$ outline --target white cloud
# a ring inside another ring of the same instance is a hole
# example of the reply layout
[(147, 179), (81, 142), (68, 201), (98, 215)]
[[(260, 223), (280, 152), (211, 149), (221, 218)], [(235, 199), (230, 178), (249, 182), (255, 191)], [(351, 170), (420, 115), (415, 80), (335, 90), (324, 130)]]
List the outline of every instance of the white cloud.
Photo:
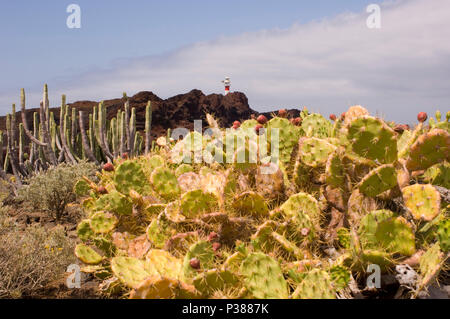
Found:
[[(198, 88), (207, 94), (222, 91), (220, 80), (229, 75), (232, 81), (232, 89), (246, 93), (252, 108), (262, 112), (282, 107), (300, 107), (306, 105), (310, 109), (326, 113), (341, 113), (354, 103), (364, 105), (373, 113), (383, 114), (386, 118), (406, 122), (414, 122), (416, 112), (423, 111), (431, 112), (439, 108), (443, 111), (450, 110), (450, 0), (410, 0), (385, 3), (381, 7), (382, 29), (368, 29), (365, 22), (369, 14), (365, 12), (345, 14), (332, 19), (314, 22), (304, 25), (295, 25), (285, 30), (269, 30), (241, 35), (188, 46), (166, 55), (145, 57), (119, 63), (108, 70), (98, 70), (61, 81), (48, 82), (54, 96), (53, 105), (57, 104), (57, 96), (64, 92), (71, 101), (82, 99), (96, 100), (119, 97), (124, 90), (130, 94), (143, 90), (150, 90), (163, 98)], [(11, 104), (11, 96), (0, 95), (0, 105)], [(41, 94), (32, 92), (30, 98), (39, 100)]]

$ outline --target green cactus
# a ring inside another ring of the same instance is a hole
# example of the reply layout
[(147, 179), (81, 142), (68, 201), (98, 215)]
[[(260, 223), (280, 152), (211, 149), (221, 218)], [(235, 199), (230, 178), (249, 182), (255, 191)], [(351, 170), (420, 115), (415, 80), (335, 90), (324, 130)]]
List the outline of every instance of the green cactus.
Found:
[(441, 250), (446, 253), (448, 253), (450, 249), (450, 219), (446, 218), (439, 223), (436, 231)]
[(149, 183), (147, 182), (147, 178), (143, 170), (141, 165), (135, 161), (127, 160), (118, 165), (115, 170), (114, 179), (115, 186), (118, 191), (126, 195), (132, 190), (136, 191), (140, 194), (147, 194), (149, 191)]
[(90, 219), (90, 227), (94, 233), (99, 234), (103, 234), (111, 232), (116, 226), (118, 222), (118, 219), (112, 214), (106, 212), (100, 211), (93, 214)]
[(364, 116), (356, 119), (349, 124), (348, 128), (348, 132), (346, 137), (349, 143), (349, 150), (361, 157), (383, 164), (390, 164), (397, 160), (397, 142), (395, 132), (385, 124), (382, 120), (368, 116)]
[(393, 217), (394, 217), (394, 213), (389, 210), (376, 210), (378, 211), (373, 211), (364, 216), (361, 220), (359, 225), (358, 234), (362, 243), (363, 247), (368, 248), (374, 248), (378, 246), (378, 241), (376, 237), (377, 228), (380, 223)]
[(86, 196), (88, 195), (90, 190), (91, 190), (90, 186), (85, 180), (81, 179), (82, 180), (77, 181), (74, 186), (74, 192), (77, 196), (81, 197)]
[(390, 164), (386, 164), (378, 167), (369, 172), (360, 182), (358, 185), (360, 192), (365, 195), (370, 197), (374, 197), (386, 191), (391, 189), (397, 185), (397, 173), (394, 166)]
[(432, 130), (420, 136), (417, 140), (411, 147), (409, 155), (406, 164), (407, 169), (411, 171), (424, 170), (434, 165), (443, 161), (450, 161), (450, 135), (447, 131), (440, 129), (432, 129)]
[(286, 163), (290, 162), (293, 151), (298, 141), (300, 134), (300, 128), (295, 126), (288, 120), (284, 118), (276, 117), (270, 120), (267, 124), (267, 139), (269, 143), (272, 139), (272, 132), (276, 129), (278, 130), (279, 138), (279, 158), (281, 162)]
[(252, 253), (246, 257), (241, 266), (241, 272), (244, 277), (244, 285), (254, 298), (261, 299), (288, 299), (288, 286), (286, 281), (283, 276), (281, 268), (277, 261), (270, 257), (262, 253)]
[(130, 257), (119, 256), (111, 259), (111, 268), (114, 275), (123, 283), (130, 288), (136, 288), (147, 278), (153, 275), (157, 275), (156, 269), (149, 263), (136, 258)]
[(111, 190), (108, 194), (103, 195), (98, 198), (94, 204), (93, 211), (99, 211), (104, 210), (113, 212), (119, 215), (130, 215), (132, 212), (132, 203), (129, 198), (119, 192), (115, 190)]
[(170, 169), (163, 167), (158, 167), (154, 169), (151, 175), (151, 181), (155, 190), (162, 198), (170, 200), (176, 197), (180, 194), (180, 188), (176, 177)]
[(303, 276), (302, 280), (294, 292), (292, 296), (293, 299), (335, 299), (335, 291), (333, 287), (331, 276), (326, 272), (322, 270), (318, 269), (314, 269)]
[(415, 184), (415, 185), (408, 186), (402, 189), (404, 203), (415, 219), (418, 220), (430, 221), (436, 217), (440, 212), (441, 199), (439, 193), (433, 186), (428, 184), (426, 185)]
[(343, 164), (343, 160), (338, 149), (330, 154), (327, 160), (326, 164), (325, 173), (326, 183), (336, 188), (343, 188), (345, 183), (345, 168)]
[(193, 172), (193, 167), (191, 165), (187, 164), (181, 164), (180, 167), (179, 165), (175, 171), (175, 174), (177, 178), (183, 174), (189, 172)]
[(236, 196), (233, 205), (234, 208), (239, 211), (246, 215), (257, 216), (261, 217), (268, 216), (269, 210), (267, 205), (265, 202), (263, 197), (259, 193), (248, 191), (250, 192), (245, 192)]
[(215, 291), (220, 291), (225, 289), (229, 287), (235, 287), (239, 282), (238, 276), (227, 270), (211, 269), (199, 274), (193, 279), (193, 283), (196, 289), (200, 292), (205, 296), (211, 295)]
[(375, 233), (375, 237), (378, 242), (390, 252), (394, 253), (398, 253), (406, 256), (410, 256), (414, 254), (416, 250), (415, 245), (415, 238), (413, 229), (403, 217), (393, 218), (384, 220), (378, 223), (377, 229)]
[(170, 237), (170, 234), (167, 225), (164, 224), (164, 222), (155, 218), (151, 222), (148, 226), (146, 230), (146, 234), (149, 241), (157, 248), (164, 248), (165, 245), (167, 241)]
[(199, 215), (213, 211), (217, 206), (218, 199), (214, 194), (210, 193), (206, 193), (199, 189), (187, 192), (182, 195), (180, 208), (183, 215), (189, 218), (194, 218), (199, 216)]
[(152, 265), (161, 276), (163, 276), (176, 279), (180, 279), (181, 277), (182, 261), (179, 259), (173, 256), (165, 250), (157, 249), (151, 249), (146, 256), (146, 261)]
[(444, 254), (440, 250), (439, 243), (436, 243), (427, 250), (420, 258), (419, 267), (421, 278), (420, 282), (418, 284), (417, 293), (432, 283), (439, 274), (445, 261), (449, 256), (444, 257)]
[(95, 234), (90, 225), (90, 219), (83, 219), (78, 225), (76, 230), (78, 238), (79, 238), (83, 241), (87, 241), (95, 236)]
[(304, 193), (300, 193), (293, 195), (284, 203), (280, 207), (280, 211), (286, 216), (293, 219), (296, 225), (300, 228), (305, 228), (309, 229), (309, 232), (312, 236), (314, 233), (313, 224), (318, 230), (321, 217), (321, 212), (318, 201), (312, 196), (308, 194)]
[(75, 253), (76, 257), (80, 259), (83, 263), (92, 265), (99, 264), (103, 259), (104, 258), (95, 251), (95, 250), (90, 247), (83, 244), (78, 244), (75, 248)]
[[(190, 246), (184, 258), (182, 269), (183, 273), (182, 278), (187, 282), (191, 282), (196, 275), (201, 271), (207, 270), (213, 268), (214, 262), (214, 254), (211, 243), (207, 241), (200, 241)], [(198, 269), (193, 268), (191, 264), (191, 260), (195, 258), (199, 261), (199, 265)]]
[(317, 139), (319, 138), (301, 138), (299, 142), (299, 157), (302, 162), (307, 165), (314, 168), (318, 167), (325, 166), (330, 155), (332, 153), (336, 150), (336, 147), (325, 140)]
[(313, 113), (303, 118), (301, 126), (307, 137), (311, 137), (324, 138), (331, 136), (332, 127), (331, 123), (327, 120), (321, 115), (316, 113)]
[(445, 187), (445, 188), (450, 189), (450, 164), (447, 162), (446, 162), (434, 165), (427, 169), (423, 175), (424, 179), (424, 181), (433, 185)]

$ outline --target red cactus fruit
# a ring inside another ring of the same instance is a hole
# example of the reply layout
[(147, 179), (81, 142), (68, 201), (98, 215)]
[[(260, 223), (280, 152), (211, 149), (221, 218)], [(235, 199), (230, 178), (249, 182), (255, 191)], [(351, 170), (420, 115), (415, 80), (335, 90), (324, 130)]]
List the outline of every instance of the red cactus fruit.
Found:
[(418, 121), (422, 123), (426, 121), (428, 117), (427, 113), (423, 112), (420, 112), (417, 117)]
[(214, 252), (218, 251), (221, 247), (221, 244), (218, 242), (216, 242), (212, 244), (212, 247)]
[(267, 123), (268, 120), (267, 120), (266, 116), (262, 115), (259, 115), (257, 119), (258, 123), (263, 125)]
[(218, 239), (218, 234), (215, 232), (211, 232), (208, 236), (208, 241), (212, 242), (213, 241)]
[(255, 127), (255, 130), (257, 134), (260, 134), (261, 130), (264, 128), (261, 124), (257, 124)]
[(233, 123), (233, 127), (234, 129), (238, 129), (241, 125), (242, 124), (238, 121), (234, 121)]
[(102, 194), (106, 194), (108, 193), (107, 189), (103, 186), (101, 186), (97, 188), (97, 191), (98, 193), (104, 195)]
[(200, 267), (200, 260), (197, 258), (192, 258), (189, 263), (192, 268), (195, 269), (199, 269)]
[(130, 157), (129, 156), (127, 152), (125, 152), (122, 154), (122, 158), (126, 160)]
[(300, 117), (298, 117), (293, 120), (293, 124), (297, 126), (301, 125), (302, 121), (302, 118)]
[(341, 114), (341, 120), (344, 120), (346, 115), (345, 111), (344, 113)]
[(278, 112), (278, 116), (281, 117), (286, 117), (287, 115), (287, 110), (285, 109), (280, 109)]
[(329, 117), (331, 121), (336, 121), (337, 118), (335, 114), (331, 114)]
[(103, 170), (109, 172), (115, 171), (114, 170), (114, 165), (111, 163), (105, 163), (103, 166)]

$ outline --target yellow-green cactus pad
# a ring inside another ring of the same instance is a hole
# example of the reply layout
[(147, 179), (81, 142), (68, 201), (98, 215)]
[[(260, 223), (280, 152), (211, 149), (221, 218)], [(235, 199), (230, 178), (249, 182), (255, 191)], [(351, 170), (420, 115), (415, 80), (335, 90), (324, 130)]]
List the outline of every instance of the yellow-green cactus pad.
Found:
[(90, 227), (94, 232), (98, 234), (98, 233), (102, 234), (110, 232), (115, 228), (118, 222), (118, 219), (112, 214), (106, 212), (100, 211), (93, 214), (90, 219)]
[(78, 244), (75, 248), (75, 254), (83, 263), (88, 264), (94, 265), (100, 263), (103, 259), (103, 257), (90, 247), (83, 244)]
[(374, 197), (390, 189), (391, 189), (397, 185), (397, 173), (393, 165), (387, 164), (378, 167), (370, 172), (362, 179), (358, 185), (360, 192), (369, 197)]
[(415, 185), (408, 186), (402, 189), (404, 203), (415, 219), (418, 220), (430, 221), (436, 217), (440, 212), (441, 199), (439, 193), (433, 186), (428, 184), (426, 185), (415, 184)]

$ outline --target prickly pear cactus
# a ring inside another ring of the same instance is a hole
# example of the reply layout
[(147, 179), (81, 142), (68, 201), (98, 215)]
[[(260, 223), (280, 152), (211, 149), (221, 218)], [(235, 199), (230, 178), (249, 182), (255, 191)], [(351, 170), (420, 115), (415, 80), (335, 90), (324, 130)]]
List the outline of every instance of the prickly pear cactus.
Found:
[(305, 133), (306, 136), (310, 137), (325, 138), (331, 136), (332, 124), (321, 115), (316, 113), (312, 113), (305, 117), (302, 121), (301, 127)]
[[(362, 106), (354, 106), (340, 116), (330, 115), (334, 125), (320, 115), (303, 110), (298, 118), (289, 118), (292, 113), (282, 109), (268, 121), (264, 115), (240, 123), (236, 121), (230, 129), (219, 128), (219, 122), (207, 114), (208, 121), (215, 134), (207, 137), (198, 132), (191, 132), (178, 142), (170, 138), (170, 132), (157, 138), (151, 146), (146, 143), (144, 155), (140, 153), (143, 140), (135, 130), (136, 110), (131, 112), (132, 119), (126, 123), (129, 105), (112, 121), (105, 123), (104, 104), (90, 120), (88, 143), (96, 142), (103, 127), (107, 127), (104, 145), (92, 144), (96, 161), (109, 160), (94, 177), (85, 177), (74, 186), (78, 204), (86, 213), (75, 229), (80, 241), (74, 252), (83, 264), (82, 271), (99, 278), (102, 293), (138, 299), (159, 298), (324, 298), (347, 297), (364, 288), (361, 284), (369, 265), (378, 264), (383, 273), (393, 273), (404, 263), (419, 262), (420, 277), (413, 298), (433, 283), (445, 265), (449, 247), (448, 188), (449, 139), (448, 130), (449, 113), (444, 122), (440, 113), (426, 125), (426, 113), (420, 113), (415, 129), (371, 116)], [(52, 127), (52, 146), (58, 155), (56, 128)], [(133, 135), (129, 152), (125, 152), (127, 129)], [(147, 142), (150, 129), (147, 105), (145, 134)], [(44, 162), (45, 153), (35, 156)], [(78, 151), (75, 157), (88, 155)]]
[(431, 185), (423, 185), (415, 184), (402, 189), (403, 197), (406, 206), (416, 220), (421, 220), (430, 221), (436, 217), (440, 212), (441, 199), (438, 191)]
[(302, 162), (307, 165), (311, 167), (325, 166), (326, 163), (331, 153), (335, 151), (336, 147), (324, 140), (316, 138), (301, 138), (299, 144), (299, 157)]
[(89, 223), (90, 227), (94, 233), (98, 234), (102, 234), (111, 232), (116, 226), (118, 222), (118, 219), (112, 214), (100, 211), (93, 214), (90, 219)]
[(349, 124), (348, 128), (347, 138), (350, 150), (360, 156), (381, 164), (386, 164), (393, 163), (397, 158), (397, 141), (395, 132), (379, 119), (367, 116), (356, 119)]
[(131, 288), (135, 288), (139, 287), (140, 283), (150, 276), (158, 274), (156, 270), (153, 266), (146, 262), (136, 258), (120, 256), (112, 258), (111, 263), (111, 268), (115, 276), (122, 282), (127, 286)]
[(304, 275), (300, 283), (297, 287), (292, 296), (293, 299), (335, 299), (335, 291), (333, 287), (332, 280), (330, 276), (327, 272), (320, 270), (316, 269), (304, 274)]
[(367, 196), (374, 197), (392, 188), (397, 185), (397, 173), (393, 165), (388, 164), (386, 165), (382, 165), (371, 171), (362, 179), (358, 185), (360, 192)]
[(136, 191), (140, 194), (145, 194), (148, 190), (149, 186), (147, 182), (147, 178), (140, 164), (134, 161), (128, 160), (123, 162), (115, 169), (114, 180), (115, 186), (117, 190), (123, 194), (128, 194), (132, 190)]
[(162, 198), (170, 200), (176, 197), (180, 194), (180, 190), (177, 179), (170, 169), (163, 167), (157, 167), (153, 172), (151, 176), (151, 181), (155, 190)]
[(91, 265), (99, 264), (102, 260), (102, 256), (98, 254), (95, 250), (88, 246), (83, 244), (78, 244), (75, 248), (75, 254), (83, 263)]
[(435, 164), (445, 161), (450, 161), (450, 135), (447, 131), (440, 129), (434, 129), (420, 136), (412, 146), (405, 166), (411, 171), (424, 170)]
[(287, 283), (283, 276), (281, 268), (277, 261), (266, 255), (261, 253), (252, 253), (244, 260), (241, 266), (241, 273), (243, 274), (245, 286), (255, 299), (288, 299), (288, 288)]
[[(203, 270), (207, 270), (213, 268), (214, 260), (214, 252), (211, 243), (206, 241), (200, 241), (191, 246), (185, 256), (182, 268), (183, 272), (183, 277), (185, 281), (191, 281), (199, 272)], [(198, 262), (198, 266), (194, 263)]]

